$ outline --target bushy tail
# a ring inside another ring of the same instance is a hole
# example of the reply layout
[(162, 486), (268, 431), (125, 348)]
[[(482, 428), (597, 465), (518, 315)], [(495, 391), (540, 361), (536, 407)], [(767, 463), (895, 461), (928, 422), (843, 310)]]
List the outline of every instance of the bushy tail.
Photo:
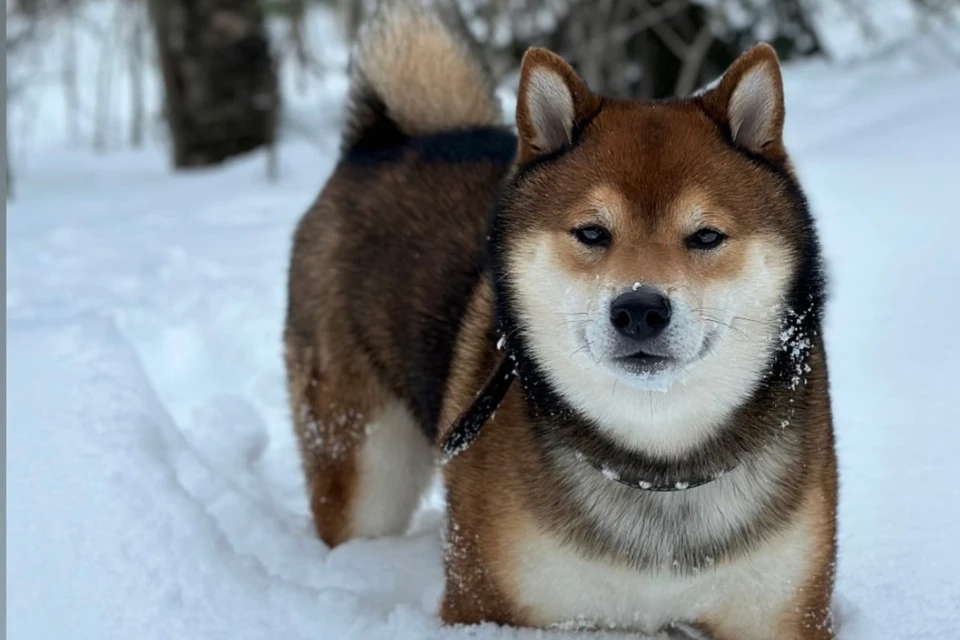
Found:
[(435, 0), (433, 7), (425, 7), (420, 0), (382, 0), (375, 13), (361, 30), (358, 43), (352, 54), (348, 119), (344, 128), (342, 146), (345, 151), (359, 146), (382, 147), (394, 144), (399, 136), (415, 136), (472, 126), (495, 125), (502, 123), (500, 107), (494, 92), (494, 83), (473, 40), (452, 0)]

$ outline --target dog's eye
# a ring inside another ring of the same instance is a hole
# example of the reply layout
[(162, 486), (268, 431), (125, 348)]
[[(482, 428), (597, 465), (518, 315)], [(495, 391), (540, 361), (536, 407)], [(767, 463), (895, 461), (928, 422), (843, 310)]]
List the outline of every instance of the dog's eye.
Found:
[(573, 233), (579, 242), (587, 246), (604, 247), (608, 246), (611, 241), (611, 235), (609, 231), (603, 227), (598, 225), (589, 225), (572, 230)]
[(717, 247), (727, 238), (722, 233), (713, 229), (705, 228), (697, 231), (686, 239), (686, 244), (688, 248), (702, 250), (709, 250)]

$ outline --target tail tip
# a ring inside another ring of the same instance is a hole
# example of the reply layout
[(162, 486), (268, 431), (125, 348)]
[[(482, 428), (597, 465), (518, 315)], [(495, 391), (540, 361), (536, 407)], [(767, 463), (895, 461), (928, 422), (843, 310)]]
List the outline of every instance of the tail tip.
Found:
[(494, 126), (502, 124), (500, 105), (495, 92), (495, 85), (476, 42), (470, 33), (452, 0), (430, 2), (430, 7), (417, 0), (383, 0), (361, 29), (351, 57), (349, 111), (349, 119), (344, 131), (343, 148), (351, 148), (372, 137), (414, 136), (473, 126)]

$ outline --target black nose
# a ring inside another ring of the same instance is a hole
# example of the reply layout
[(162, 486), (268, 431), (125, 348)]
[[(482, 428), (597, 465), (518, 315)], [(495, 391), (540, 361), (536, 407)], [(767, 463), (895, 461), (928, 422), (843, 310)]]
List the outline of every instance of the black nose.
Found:
[(668, 298), (652, 288), (642, 287), (638, 289), (622, 294), (615, 299), (611, 306), (611, 321), (614, 326), (622, 335), (637, 340), (644, 340), (659, 335), (669, 323), (671, 312)]

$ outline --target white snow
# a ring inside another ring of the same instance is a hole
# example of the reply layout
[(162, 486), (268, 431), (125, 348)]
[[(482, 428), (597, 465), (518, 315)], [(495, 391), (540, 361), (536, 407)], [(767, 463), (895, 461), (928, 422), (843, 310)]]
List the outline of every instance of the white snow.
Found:
[(601, 469), (601, 473), (608, 479), (614, 481), (619, 481), (620, 477), (617, 471), (608, 467), (604, 466)]
[[(281, 182), (268, 183), (260, 155), (213, 170), (173, 175), (160, 148), (95, 156), (48, 140), (32, 148), (7, 214), (7, 632), (10, 639), (294, 639), (521, 638), (579, 637), (570, 630), (443, 629), (435, 616), (441, 589), (440, 510), (435, 495), (405, 538), (355, 541), (329, 551), (312, 533), (286, 404), (280, 339), (285, 298), (285, 270), (293, 227), (335, 162), (336, 133), (329, 124), (314, 132), (313, 143), (288, 139), (281, 148)], [(958, 226), (960, 222), (960, 68), (905, 54), (870, 64), (837, 68), (812, 62), (787, 69), (788, 140), (820, 224), (832, 277), (827, 333), (842, 479), (838, 597), (841, 637), (848, 640), (956, 639), (960, 625), (960, 485), (956, 471), (960, 451), (955, 388), (960, 375)], [(333, 78), (328, 96), (311, 104), (318, 114), (338, 113), (343, 81)]]

